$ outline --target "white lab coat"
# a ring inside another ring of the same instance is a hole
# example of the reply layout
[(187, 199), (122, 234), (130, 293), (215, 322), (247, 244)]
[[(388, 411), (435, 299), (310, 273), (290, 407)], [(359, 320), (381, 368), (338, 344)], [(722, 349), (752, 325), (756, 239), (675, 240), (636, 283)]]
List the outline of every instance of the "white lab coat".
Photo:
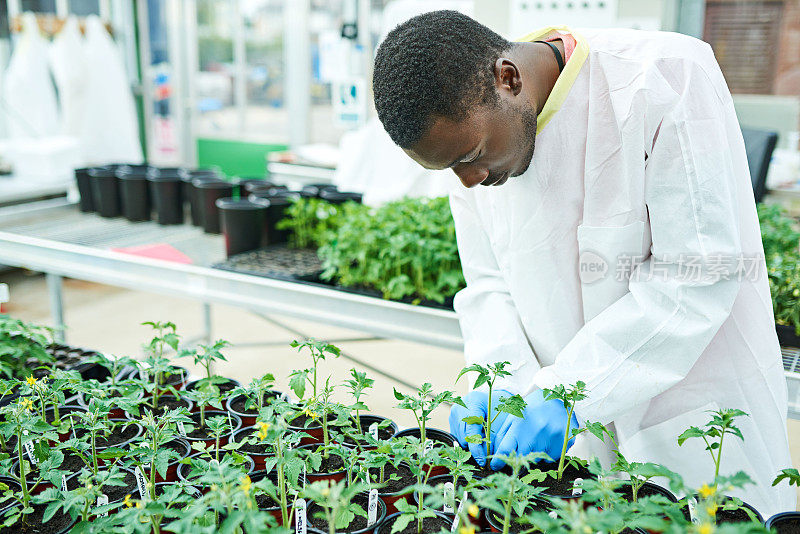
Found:
[(86, 104), (85, 99), (87, 88), (87, 73), (85, 55), (85, 45), (76, 16), (69, 16), (61, 31), (54, 39), (49, 51), (50, 66), (58, 89), (61, 112), (61, 134), (76, 137), (81, 137)]
[[(707, 411), (723, 407), (740, 408), (751, 415), (738, 422), (746, 440), (725, 439), (721, 475), (745, 470), (757, 483), (739, 494), (766, 516), (795, 508), (795, 492), (786, 485), (770, 487), (777, 470), (791, 466), (786, 428), (787, 392), (774, 324), (760, 235), (742, 137), (729, 92), (709, 45), (679, 34), (626, 30), (582, 30), (590, 50), (561, 106), (537, 136), (533, 161), (527, 172), (498, 187), (457, 188), (450, 196), (467, 287), (454, 299), (464, 335), (466, 363), (509, 360), (514, 372), (501, 386), (521, 394), (562, 383), (586, 382), (591, 393), (575, 410), (583, 420), (613, 423), (622, 451), (629, 460), (658, 462), (680, 473), (694, 488), (713, 479), (713, 465), (700, 439), (678, 446), (676, 437), (691, 425), (701, 426), (710, 419)], [(678, 274), (675, 259), (683, 255), (713, 264), (714, 255), (757, 257), (758, 278), (688, 280)], [(638, 256), (644, 259), (636, 275), (623, 268), (618, 280), (617, 262)], [(600, 446), (587, 440), (575, 446), (598, 453)], [(589, 269), (607, 262), (605, 277)]]

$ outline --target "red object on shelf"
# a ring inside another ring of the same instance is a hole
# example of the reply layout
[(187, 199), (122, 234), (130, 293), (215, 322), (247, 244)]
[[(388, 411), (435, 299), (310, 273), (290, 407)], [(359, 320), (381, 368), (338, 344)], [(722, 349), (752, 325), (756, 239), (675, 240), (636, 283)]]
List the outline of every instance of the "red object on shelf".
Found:
[(162, 243), (119, 248), (112, 248), (111, 250), (117, 252), (125, 253), (148, 258), (174, 262), (178, 263), (189, 264), (193, 263), (190, 258), (170, 245)]

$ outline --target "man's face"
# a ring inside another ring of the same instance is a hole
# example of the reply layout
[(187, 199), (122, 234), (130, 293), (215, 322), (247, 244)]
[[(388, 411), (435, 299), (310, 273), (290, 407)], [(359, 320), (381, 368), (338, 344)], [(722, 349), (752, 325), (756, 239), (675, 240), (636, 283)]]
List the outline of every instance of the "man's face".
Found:
[(465, 187), (503, 185), (510, 177), (522, 175), (530, 165), (534, 151), (536, 128), (536, 111), (531, 105), (512, 100), (502, 99), (496, 104), (486, 104), (478, 106), (462, 121), (456, 122), (443, 118), (436, 118), (431, 128), (414, 147), (405, 152), (426, 169), (439, 169), (452, 168)]

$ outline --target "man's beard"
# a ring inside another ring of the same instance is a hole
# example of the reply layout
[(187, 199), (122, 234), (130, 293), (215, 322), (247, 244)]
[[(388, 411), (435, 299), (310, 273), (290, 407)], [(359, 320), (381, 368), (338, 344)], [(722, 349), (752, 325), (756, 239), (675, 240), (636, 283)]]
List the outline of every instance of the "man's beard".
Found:
[(522, 127), (523, 133), (519, 141), (518, 151), (524, 154), (521, 170), (510, 176), (518, 176), (526, 172), (531, 163), (533, 157), (535, 146), (535, 140), (537, 128), (537, 112), (533, 107), (525, 106), (521, 113)]

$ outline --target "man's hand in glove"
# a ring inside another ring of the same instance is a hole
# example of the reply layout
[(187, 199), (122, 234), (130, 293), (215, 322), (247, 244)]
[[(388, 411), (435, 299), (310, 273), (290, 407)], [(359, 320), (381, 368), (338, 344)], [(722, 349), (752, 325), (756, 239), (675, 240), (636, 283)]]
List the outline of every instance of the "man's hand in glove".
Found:
[[(487, 419), (488, 393), (480, 391), (473, 391), (462, 398), (466, 407), (455, 404), (451, 409), (449, 419), (450, 431), (457, 439), (462, 447), (468, 448), (479, 466), (483, 467), (486, 462), (486, 443), (470, 443), (466, 441), (467, 436), (477, 435), (484, 438), (484, 426), (477, 424), (467, 424), (463, 422), (464, 418), (475, 416)], [(515, 418), (504, 412), (497, 412), (497, 405), (500, 399), (513, 396), (508, 392), (503, 390), (493, 391), (492, 408), (492, 417), (497, 416), (492, 425), (491, 450), (495, 450), (497, 443), (496, 439), (497, 435), (496, 429), (501, 428), (508, 419)]]
[[(497, 430), (496, 436), (493, 436), (493, 450), (495, 455), (509, 455), (512, 451), (521, 456), (534, 452), (544, 452), (554, 460), (558, 460), (561, 455), (566, 427), (567, 412), (561, 400), (545, 400), (541, 390), (536, 390), (524, 398), (527, 404), (522, 418), (509, 415)], [(490, 467), (494, 470), (500, 469), (506, 464), (496, 457), (491, 460)], [(570, 427), (570, 432), (579, 426), (577, 419), (573, 411)], [(574, 443), (574, 438), (569, 441), (568, 448)], [(493, 435), (495, 431), (493, 426)]]

